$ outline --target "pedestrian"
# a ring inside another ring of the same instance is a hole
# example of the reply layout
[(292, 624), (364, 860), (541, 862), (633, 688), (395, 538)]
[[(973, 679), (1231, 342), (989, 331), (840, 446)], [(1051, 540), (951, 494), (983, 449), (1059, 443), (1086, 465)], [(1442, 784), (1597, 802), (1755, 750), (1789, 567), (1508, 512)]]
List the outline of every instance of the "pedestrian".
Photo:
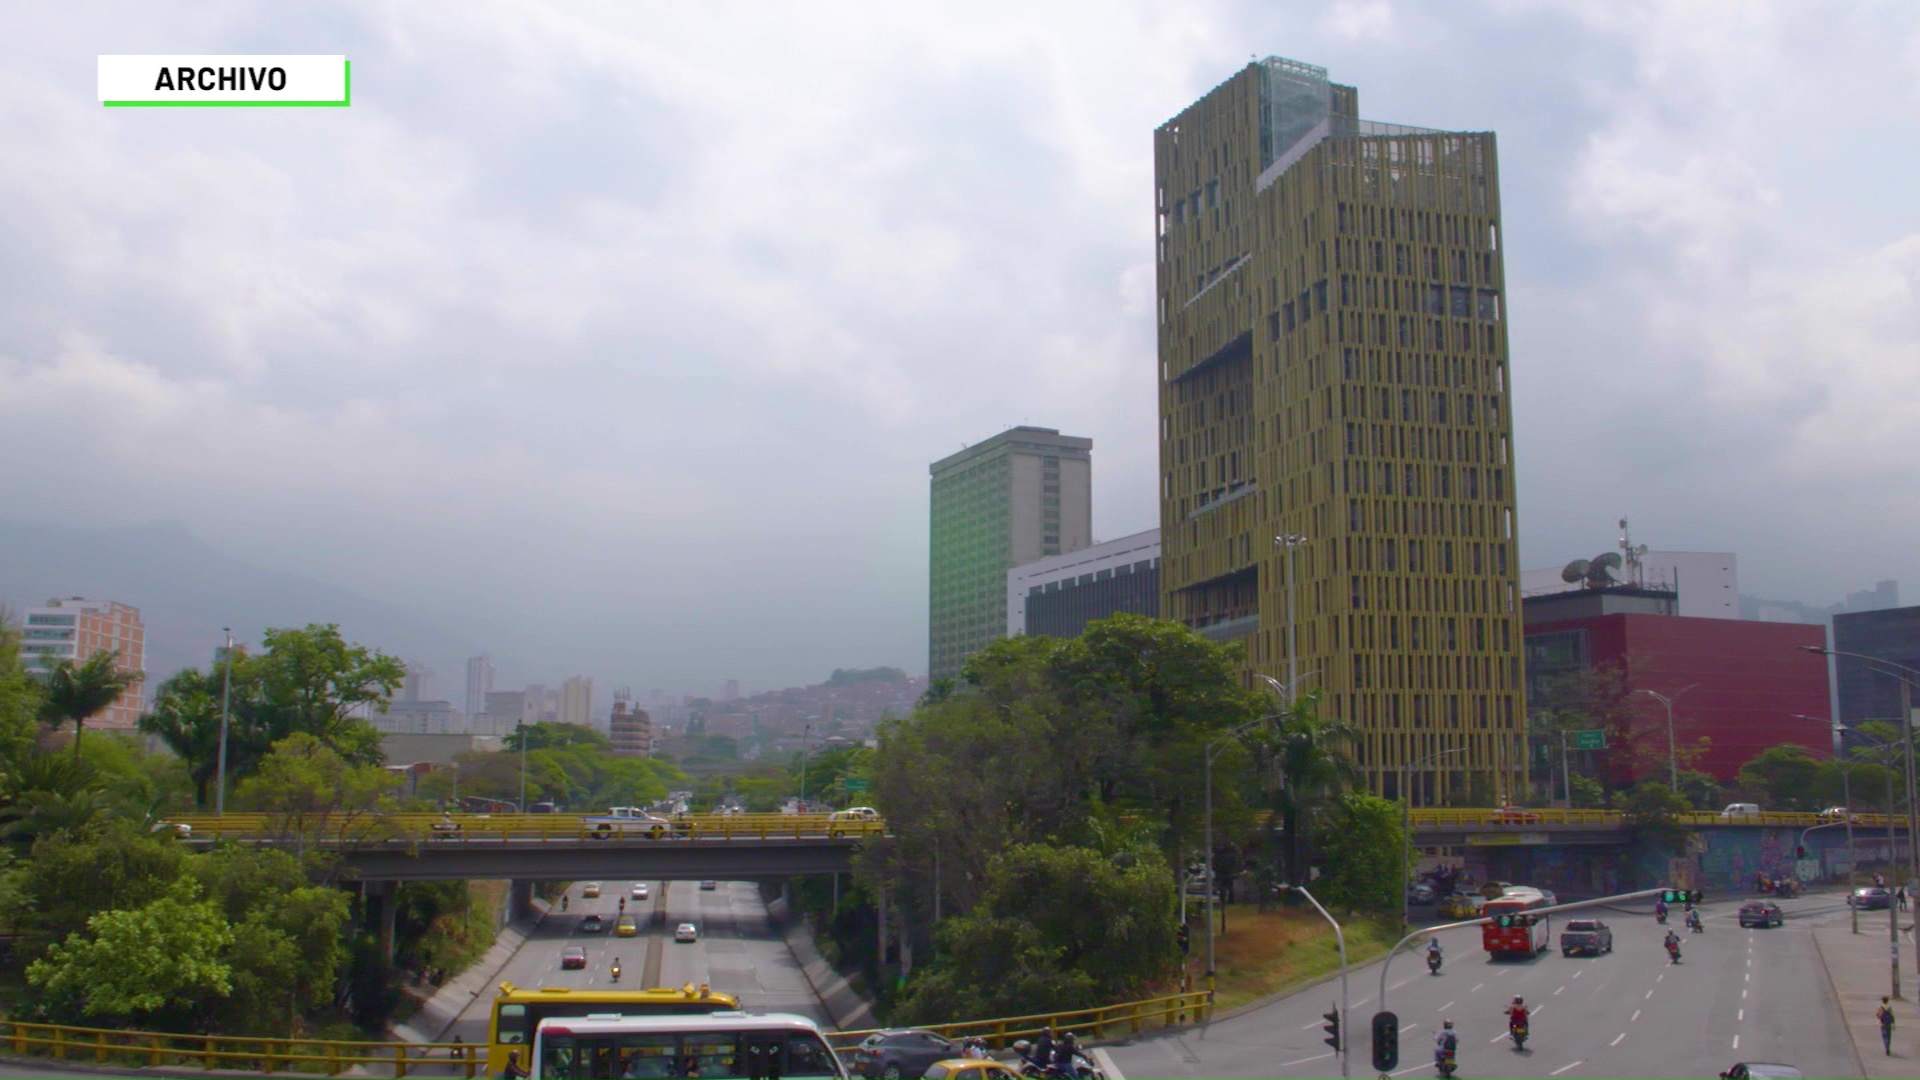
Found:
[(1894, 1015), (1888, 996), (1883, 996), (1881, 1005), (1876, 1014), (1879, 1023), (1884, 1050), (1887, 1056), (1891, 1056), (1891, 1041), (1894, 1024)]
[(1897, 890), (1896, 895), (1899, 910), (1904, 911), (1908, 910), (1908, 891), (1906, 885), (1902, 884)]
[(508, 1059), (501, 1075), (504, 1080), (525, 1080), (530, 1074), (520, 1065), (518, 1051), (509, 1052)]

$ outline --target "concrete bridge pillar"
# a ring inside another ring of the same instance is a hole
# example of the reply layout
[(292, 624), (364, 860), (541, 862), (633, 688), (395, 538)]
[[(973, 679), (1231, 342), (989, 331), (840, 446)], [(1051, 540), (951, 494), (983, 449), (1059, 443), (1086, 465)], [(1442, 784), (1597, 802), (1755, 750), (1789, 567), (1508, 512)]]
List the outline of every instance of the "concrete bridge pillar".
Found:
[(365, 887), (366, 905), (365, 916), (371, 928), (375, 931), (381, 954), (388, 962), (394, 958), (396, 929), (398, 883), (391, 881), (369, 882)]
[(515, 879), (510, 882), (509, 902), (510, 920), (529, 920), (535, 915), (532, 903), (534, 894), (534, 882), (530, 880)]

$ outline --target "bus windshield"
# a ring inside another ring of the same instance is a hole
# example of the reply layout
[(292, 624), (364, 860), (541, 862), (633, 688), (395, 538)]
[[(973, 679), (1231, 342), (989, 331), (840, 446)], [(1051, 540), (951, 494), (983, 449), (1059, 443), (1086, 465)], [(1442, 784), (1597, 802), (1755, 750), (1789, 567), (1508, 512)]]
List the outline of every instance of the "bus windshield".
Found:
[(816, 1027), (801, 1018), (741, 1017), (737, 1022), (715, 1026), (690, 1017), (678, 1023), (670, 1017), (608, 1019), (596, 1017), (543, 1023), (536, 1042), (534, 1077), (555, 1080), (618, 1080), (622, 1078), (699, 1078), (703, 1080), (752, 1080), (770, 1076), (840, 1080), (846, 1075)]
[(490, 1075), (498, 1075), (506, 1069), (509, 1054), (518, 1050), (518, 1059), (524, 1068), (534, 1036), (542, 1020), (611, 1015), (634, 1017), (670, 1015), (702, 1015), (740, 1009), (737, 996), (692, 985), (681, 989), (662, 988), (627, 990), (558, 988), (527, 989), (503, 982), (491, 1016), (487, 1069)]

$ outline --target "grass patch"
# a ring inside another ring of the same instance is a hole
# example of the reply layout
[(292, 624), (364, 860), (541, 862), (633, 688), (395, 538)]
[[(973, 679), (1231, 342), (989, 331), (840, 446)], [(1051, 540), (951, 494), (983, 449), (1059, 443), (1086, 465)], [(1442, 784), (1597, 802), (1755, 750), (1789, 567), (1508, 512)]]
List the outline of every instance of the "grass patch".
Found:
[[(1325, 920), (1311, 909), (1278, 908), (1263, 912), (1252, 905), (1230, 905), (1227, 910), (1227, 931), (1216, 938), (1216, 1011), (1224, 1011), (1313, 981), (1338, 971), (1341, 962), (1335, 936)], [(1383, 955), (1399, 937), (1391, 920), (1356, 920), (1343, 923), (1349, 963), (1355, 968)], [(1196, 989), (1204, 986), (1205, 951), (1203, 926), (1193, 936), (1193, 955), (1190, 961)]]

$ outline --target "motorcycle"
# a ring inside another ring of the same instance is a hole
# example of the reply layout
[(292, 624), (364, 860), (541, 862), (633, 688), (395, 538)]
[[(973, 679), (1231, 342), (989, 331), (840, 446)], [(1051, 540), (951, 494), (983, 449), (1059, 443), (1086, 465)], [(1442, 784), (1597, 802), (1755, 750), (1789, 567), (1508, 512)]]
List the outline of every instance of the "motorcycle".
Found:
[(1681, 961), (1681, 951), (1677, 942), (1666, 946), (1668, 952), (1672, 963), (1677, 964)]
[(621, 972), (621, 967), (617, 963), (611, 966), (611, 981), (618, 984)]
[(1429, 952), (1427, 959), (1427, 965), (1432, 975), (1438, 975), (1442, 965), (1442, 955), (1436, 952)]
[(1688, 927), (1692, 933), (1703, 933), (1703, 925), (1701, 920), (1697, 913), (1688, 915)]
[(1529, 1034), (1529, 1030), (1526, 1024), (1510, 1024), (1510, 1034), (1516, 1051), (1524, 1050), (1526, 1040)]
[(1658, 924), (1665, 925), (1667, 921), (1667, 911), (1664, 908), (1655, 910), (1656, 918)]
[(1448, 1049), (1439, 1052), (1436, 1061), (1436, 1068), (1442, 1080), (1453, 1080), (1457, 1067), (1455, 1050)]

